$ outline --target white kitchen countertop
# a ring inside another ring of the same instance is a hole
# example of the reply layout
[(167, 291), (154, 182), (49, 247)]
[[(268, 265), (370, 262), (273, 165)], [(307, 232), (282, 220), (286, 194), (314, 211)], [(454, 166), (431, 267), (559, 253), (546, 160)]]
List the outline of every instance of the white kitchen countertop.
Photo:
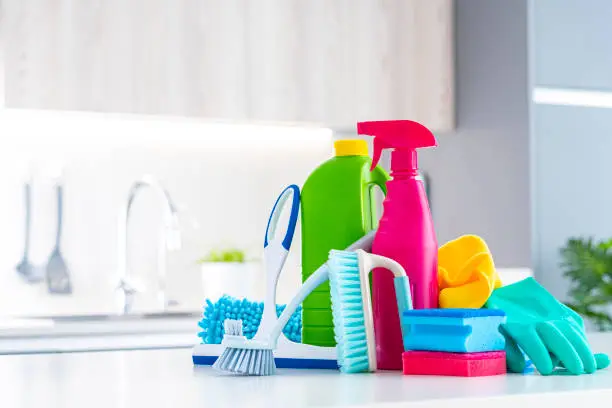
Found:
[(130, 350), (136, 349), (167, 348), (189, 348), (201, 340), (197, 336), (199, 319), (193, 317), (137, 318), (128, 319), (90, 320), (86, 319), (73, 321), (58, 321), (51, 319), (0, 319), (0, 354), (51, 353), (61, 353), (77, 351)]
[(159, 318), (155, 319), (137, 318), (121, 320), (122, 318), (105, 320), (87, 319), (86, 315), (84, 318), (72, 321), (58, 321), (51, 318), (40, 318), (30, 319), (26, 318), (16, 319), (0, 319), (0, 340), (14, 338), (55, 337), (78, 335), (108, 335), (158, 333), (198, 333), (198, 322), (202, 317)]
[[(140, 334), (93, 335), (16, 338), (0, 338), (0, 360), (4, 354), (13, 354), (17, 355), (24, 354), (87, 352), (115, 350), (161, 349), (172, 348), (181, 348), (190, 349), (194, 343), (200, 341), (196, 334), (182, 333), (142, 333)], [(0, 407), (2, 407), (1, 400), (1, 391), (0, 394)]]
[[(277, 407), (290, 408), (309, 407), (370, 406), (385, 407), (428, 406), (437, 407), (443, 405), (468, 408), (502, 406), (569, 406), (573, 405), (590, 406), (612, 399), (612, 370), (606, 369), (592, 375), (543, 377), (536, 374), (468, 378), (404, 376), (393, 372), (356, 375), (343, 375), (336, 371), (294, 370), (280, 370), (277, 375), (269, 377), (222, 377), (207, 367), (192, 366), (190, 349), (169, 350), (152, 350), (0, 356), (0, 406), (15, 408), (145, 407), (149, 408), (168, 407), (192, 408), (213, 407)], [(593, 350), (612, 352), (612, 333), (591, 335)]]

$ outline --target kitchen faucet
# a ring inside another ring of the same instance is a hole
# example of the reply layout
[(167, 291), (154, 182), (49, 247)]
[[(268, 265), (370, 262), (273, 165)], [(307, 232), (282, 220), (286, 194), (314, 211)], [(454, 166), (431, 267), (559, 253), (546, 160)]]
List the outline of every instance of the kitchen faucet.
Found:
[(164, 311), (172, 303), (167, 300), (166, 291), (166, 250), (171, 251), (181, 249), (181, 239), (176, 206), (174, 204), (168, 192), (150, 175), (145, 175), (142, 179), (133, 183), (129, 191), (126, 205), (121, 208), (118, 229), (118, 264), (119, 282), (117, 288), (121, 309), (120, 313), (125, 315), (131, 313), (135, 295), (141, 291), (133, 281), (128, 272), (128, 239), (127, 235), (131, 206), (138, 192), (144, 187), (151, 187), (164, 204), (164, 230), (160, 237), (160, 243), (158, 247), (158, 299)]

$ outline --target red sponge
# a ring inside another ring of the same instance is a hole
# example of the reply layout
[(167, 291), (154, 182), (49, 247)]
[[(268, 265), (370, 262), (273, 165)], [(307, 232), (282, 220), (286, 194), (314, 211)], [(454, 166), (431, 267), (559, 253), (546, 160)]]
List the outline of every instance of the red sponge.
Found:
[(472, 377), (497, 375), (506, 373), (506, 356), (505, 351), (498, 351), (474, 353), (452, 353), (425, 351), (408, 351), (403, 353), (403, 371), (404, 375), (428, 375)]

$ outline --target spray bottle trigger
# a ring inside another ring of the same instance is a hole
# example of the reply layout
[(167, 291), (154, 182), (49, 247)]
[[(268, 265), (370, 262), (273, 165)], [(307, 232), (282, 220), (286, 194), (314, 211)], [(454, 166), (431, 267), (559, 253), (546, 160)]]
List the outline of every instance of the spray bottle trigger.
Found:
[(387, 147), (383, 141), (374, 137), (373, 144), (373, 157), (371, 166), (370, 171), (373, 171), (374, 169), (377, 165), (381, 157), (382, 151), (383, 149)]

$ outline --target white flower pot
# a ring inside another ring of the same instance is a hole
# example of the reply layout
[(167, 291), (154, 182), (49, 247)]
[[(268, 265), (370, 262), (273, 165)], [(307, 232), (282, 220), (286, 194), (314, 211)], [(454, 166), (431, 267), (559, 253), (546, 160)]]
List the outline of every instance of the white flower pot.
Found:
[(262, 300), (262, 295), (261, 290), (263, 283), (260, 264), (256, 262), (247, 262), (243, 263), (235, 262), (208, 262), (201, 265), (201, 274), (204, 299), (209, 299), (214, 302), (224, 295), (228, 295), (238, 298), (247, 298), (250, 300)]

